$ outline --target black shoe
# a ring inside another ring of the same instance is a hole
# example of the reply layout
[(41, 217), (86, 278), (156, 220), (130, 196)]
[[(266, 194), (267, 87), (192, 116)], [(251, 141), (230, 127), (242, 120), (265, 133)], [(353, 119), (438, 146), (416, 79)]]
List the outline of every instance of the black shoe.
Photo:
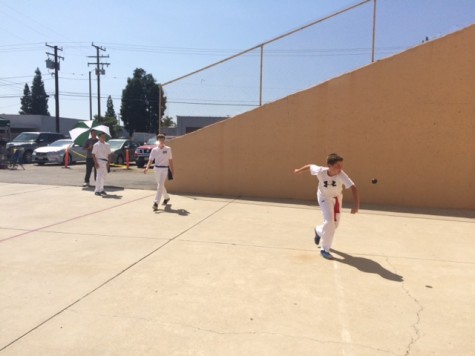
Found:
[(315, 235), (314, 240), (316, 245), (318, 246), (320, 242), (321, 238), (316, 231), (315, 229)]
[(158, 209), (158, 204), (155, 202), (153, 205), (152, 209), (154, 210), (152, 211), (157, 211)]
[(85, 187), (89, 187), (90, 186), (88, 182), (84, 182), (82, 186)]
[(166, 199), (165, 198), (163, 202), (162, 205), (166, 206), (170, 200), (170, 198)]
[(100, 191), (100, 195), (104, 196), (108, 194), (104, 191), (102, 191), (101, 193)]
[(99, 192), (95, 192), (96, 197), (97, 196), (101, 196), (101, 193)]
[(326, 258), (324, 259), (332, 260), (333, 258), (333, 256), (328, 252), (322, 249), (320, 252), (321, 252), (322, 257)]

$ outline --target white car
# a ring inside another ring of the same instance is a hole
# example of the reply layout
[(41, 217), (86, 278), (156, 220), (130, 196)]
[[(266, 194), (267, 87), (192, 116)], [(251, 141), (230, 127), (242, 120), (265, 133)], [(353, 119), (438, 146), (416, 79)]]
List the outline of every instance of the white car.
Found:
[(75, 163), (79, 161), (86, 161), (86, 152), (83, 147), (72, 143), (74, 142), (70, 139), (61, 139), (54, 142), (47, 146), (41, 147), (34, 150), (32, 156), (32, 161), (39, 165), (43, 165), (46, 163), (50, 163), (65, 164), (66, 148), (68, 148), (69, 158), (69, 164)]

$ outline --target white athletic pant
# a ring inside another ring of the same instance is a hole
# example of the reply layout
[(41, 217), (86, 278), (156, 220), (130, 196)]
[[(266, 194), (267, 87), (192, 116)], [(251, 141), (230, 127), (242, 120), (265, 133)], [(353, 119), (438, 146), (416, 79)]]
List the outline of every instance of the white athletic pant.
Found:
[(154, 172), (155, 170), (155, 176), (157, 183), (157, 191), (155, 199), (155, 203), (159, 204), (161, 199), (163, 193), (164, 199), (169, 199), (169, 196), (165, 187), (165, 182), (168, 176), (168, 168), (159, 168), (155, 167)]
[(98, 164), (97, 173), (95, 187), (95, 192), (100, 192), (104, 191), (104, 189), (105, 179), (108, 173), (107, 168), (107, 161), (104, 161), (99, 159), (97, 160)]
[[(336, 198), (327, 198), (319, 194), (318, 197), (318, 201), (324, 218), (323, 224), (319, 225), (315, 229), (317, 233), (321, 238), (321, 246), (325, 251), (329, 252), (332, 245), (335, 232), (339, 224), (340, 218), (340, 213), (336, 214), (336, 220), (335, 217), (334, 209), (336, 201)], [(337, 197), (340, 205), (341, 210), (343, 196), (341, 195)]]

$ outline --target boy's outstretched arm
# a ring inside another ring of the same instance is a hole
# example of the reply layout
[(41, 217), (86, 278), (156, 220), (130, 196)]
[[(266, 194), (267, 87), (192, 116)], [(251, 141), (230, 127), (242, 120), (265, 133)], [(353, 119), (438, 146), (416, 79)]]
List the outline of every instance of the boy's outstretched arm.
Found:
[(359, 198), (359, 194), (358, 190), (355, 185), (352, 185), (351, 188), (353, 199), (354, 204), (352, 209), (351, 210), (351, 214), (355, 214), (358, 212), (360, 204)]
[(308, 164), (300, 168), (296, 169), (294, 169), (294, 173), (297, 174), (302, 172), (307, 171), (310, 169), (311, 164)]

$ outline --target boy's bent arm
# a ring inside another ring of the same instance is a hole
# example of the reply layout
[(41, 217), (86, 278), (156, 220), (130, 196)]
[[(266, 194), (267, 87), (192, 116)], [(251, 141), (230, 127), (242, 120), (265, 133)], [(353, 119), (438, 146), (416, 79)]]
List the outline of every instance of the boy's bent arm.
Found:
[(354, 201), (353, 207), (351, 210), (351, 214), (355, 214), (358, 212), (360, 204), (359, 197), (359, 193), (357, 188), (354, 184), (353, 186), (352, 184), (351, 189), (353, 197), (353, 203)]
[(307, 165), (300, 167), (302, 168), (294, 169), (294, 173), (297, 174), (301, 173), (302, 172), (310, 170), (310, 168), (311, 164), (307, 164)]

